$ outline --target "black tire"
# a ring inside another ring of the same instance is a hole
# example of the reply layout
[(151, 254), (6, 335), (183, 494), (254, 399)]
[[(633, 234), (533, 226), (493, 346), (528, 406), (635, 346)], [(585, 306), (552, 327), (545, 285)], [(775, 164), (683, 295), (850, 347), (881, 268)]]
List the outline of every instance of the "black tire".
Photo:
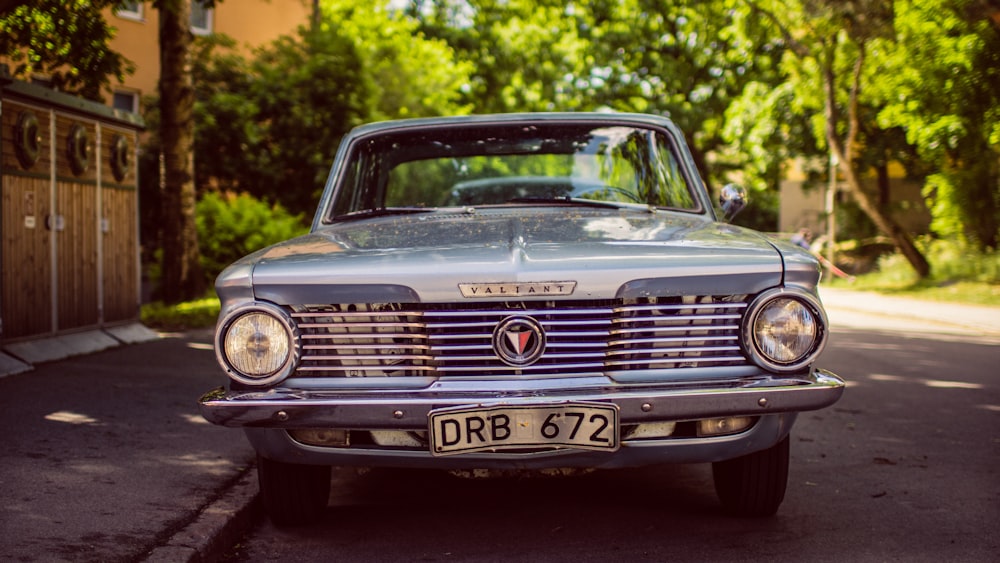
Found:
[(258, 456), (257, 472), (262, 504), (265, 512), (276, 526), (293, 526), (309, 524), (318, 520), (327, 505), (330, 492), (331, 467), (285, 463)]
[(713, 463), (713, 476), (717, 494), (725, 509), (733, 515), (748, 517), (762, 517), (774, 515), (784, 499), (788, 475), (790, 438), (786, 436), (781, 442), (767, 449), (730, 460)]

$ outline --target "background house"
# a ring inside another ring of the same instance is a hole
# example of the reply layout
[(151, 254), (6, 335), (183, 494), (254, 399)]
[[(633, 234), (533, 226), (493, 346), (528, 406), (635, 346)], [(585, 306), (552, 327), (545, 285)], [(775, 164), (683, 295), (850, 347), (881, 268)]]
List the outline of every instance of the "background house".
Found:
[[(820, 170), (822, 166), (807, 166), (800, 158), (790, 162), (779, 188), (779, 232), (789, 234), (807, 229), (812, 233), (814, 242), (821, 237), (828, 241), (829, 182), (824, 178), (810, 178), (805, 169)], [(839, 255), (837, 261), (853, 273), (860, 273), (870, 267), (879, 254), (893, 247), (890, 240), (874, 233), (867, 235), (864, 227), (871, 222), (857, 209), (849, 211), (853, 198), (846, 186), (841, 182), (837, 186), (832, 205), (836, 212), (837, 239), (859, 239), (862, 243), (850, 253)], [(892, 162), (886, 169), (885, 190), (875, 199), (886, 208), (901, 227), (913, 233), (921, 234), (929, 232), (931, 217), (922, 196), (923, 182), (906, 177), (904, 167)], [(861, 179), (873, 189), (879, 184), (873, 171)]]
[[(198, 35), (220, 33), (232, 37), (246, 52), (272, 41), (280, 36), (294, 33), (298, 27), (309, 23), (312, 11), (312, 0), (227, 0), (220, 2), (213, 8), (205, 8), (196, 0), (192, 1), (191, 31)], [(105, 14), (106, 20), (118, 30), (110, 46), (135, 64), (135, 73), (125, 78), (124, 84), (114, 84), (108, 97), (110, 105), (115, 108), (141, 113), (142, 96), (156, 95), (160, 71), (160, 60), (158, 37), (159, 14), (150, 1), (131, 0), (124, 9), (110, 10)]]
[[(132, 1), (120, 10), (108, 10), (104, 17), (118, 32), (110, 47), (135, 63), (136, 71), (121, 84), (114, 81), (102, 104), (57, 92), (47, 86), (45, 76), (32, 77), (31, 83), (12, 79), (0, 61), (0, 254), (0, 374), (28, 369), (19, 359), (32, 363), (109, 347), (128, 339), (139, 318), (141, 299), (138, 156), (144, 124), (139, 116), (143, 96), (156, 95), (160, 71), (157, 11), (150, 1)], [(312, 0), (227, 0), (208, 10), (195, 0), (191, 16), (192, 31), (197, 34), (226, 33), (247, 52), (310, 22)]]

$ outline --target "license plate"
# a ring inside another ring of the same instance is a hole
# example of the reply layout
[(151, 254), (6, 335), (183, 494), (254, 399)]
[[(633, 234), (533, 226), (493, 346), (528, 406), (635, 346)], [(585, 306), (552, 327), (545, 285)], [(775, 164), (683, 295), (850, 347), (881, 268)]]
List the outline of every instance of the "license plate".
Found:
[(461, 407), (431, 411), (429, 418), (430, 452), (434, 455), (448, 455), (493, 450), (544, 447), (561, 447), (590, 450), (614, 451), (618, 449), (618, 406), (601, 403), (566, 403), (554, 405), (524, 406)]

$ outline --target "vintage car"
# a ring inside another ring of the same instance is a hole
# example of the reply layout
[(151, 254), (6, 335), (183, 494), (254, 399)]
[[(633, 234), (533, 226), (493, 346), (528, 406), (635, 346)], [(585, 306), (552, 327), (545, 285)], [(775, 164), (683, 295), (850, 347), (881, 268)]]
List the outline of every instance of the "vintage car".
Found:
[[(384, 466), (457, 470), (534, 470), (558, 468), (612, 468), (682, 462), (710, 462), (721, 506), (737, 515), (772, 515), (784, 499), (789, 459), (789, 434), (798, 412), (828, 407), (842, 396), (844, 381), (813, 365), (828, 337), (827, 319), (816, 291), (821, 272), (815, 259), (800, 248), (720, 220), (679, 131), (666, 117), (610, 113), (550, 113), (415, 119), (364, 125), (344, 137), (308, 234), (253, 253), (224, 270), (215, 284), (222, 305), (214, 347), (229, 384), (203, 396), (200, 410), (211, 423), (242, 428), (257, 453), (261, 497), (267, 513), (278, 524), (306, 523), (324, 512), (330, 491), (331, 466)], [(744, 191), (728, 185), (720, 195), (720, 215), (730, 216), (744, 206)]]

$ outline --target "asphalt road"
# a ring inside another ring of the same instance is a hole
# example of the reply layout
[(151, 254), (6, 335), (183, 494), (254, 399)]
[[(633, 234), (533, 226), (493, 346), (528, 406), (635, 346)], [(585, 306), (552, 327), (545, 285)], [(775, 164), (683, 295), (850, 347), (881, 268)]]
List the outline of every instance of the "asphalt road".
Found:
[(134, 561), (144, 557), (190, 523), (202, 509), (244, 474), (255, 454), (238, 432), (208, 424), (199, 414), (196, 399), (207, 390), (224, 382), (211, 347), (211, 330), (170, 336), (150, 342), (37, 366), (32, 372), (0, 378), (0, 523), (0, 561)]
[(633, 470), (605, 471), (572, 478), (466, 480), (431, 471), (336, 471), (331, 504), (320, 524), (300, 529), (279, 529), (263, 520), (227, 555), (231, 561), (634, 561), (995, 561), (1000, 548), (996, 527), (1000, 519), (1000, 352), (996, 338), (956, 333), (913, 322), (891, 332), (876, 330), (878, 316), (837, 313), (839, 323), (819, 364), (846, 377), (851, 382), (842, 400), (830, 409), (802, 414), (793, 433), (791, 471), (786, 499), (776, 517), (756, 520), (731, 518), (720, 513), (707, 465), (666, 466)]

